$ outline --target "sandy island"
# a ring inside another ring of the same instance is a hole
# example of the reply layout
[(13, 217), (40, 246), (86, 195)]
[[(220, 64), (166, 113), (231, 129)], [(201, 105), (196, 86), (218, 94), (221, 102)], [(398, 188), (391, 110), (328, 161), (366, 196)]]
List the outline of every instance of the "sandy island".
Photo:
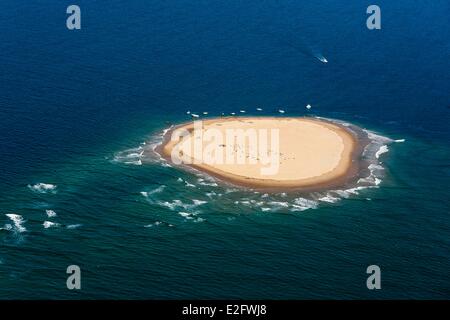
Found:
[[(269, 142), (267, 154), (277, 152), (277, 161), (276, 172), (269, 175), (263, 174), (261, 169), (269, 165), (256, 161), (247, 161), (241, 164), (231, 163), (205, 163), (201, 161), (194, 162), (199, 155), (191, 150), (198, 136), (194, 135), (194, 123), (192, 122), (175, 127), (167, 132), (163, 142), (156, 150), (170, 162), (173, 150), (189, 159), (194, 163), (184, 164), (205, 172), (215, 177), (237, 185), (259, 189), (272, 189), (276, 190), (293, 189), (304, 189), (313, 190), (336, 185), (340, 185), (352, 177), (357, 169), (358, 146), (357, 139), (354, 134), (343, 126), (324, 120), (312, 118), (260, 117), (228, 117), (202, 120), (202, 132), (214, 128), (226, 136), (226, 131), (240, 129), (268, 130), (273, 129), (278, 129), (278, 147), (273, 149)], [(218, 152), (226, 148), (236, 155), (248, 160), (259, 160), (254, 149), (257, 144), (251, 143), (245, 139), (224, 142), (210, 141), (203, 139), (200, 144), (211, 151)], [(187, 130), (189, 134), (176, 141), (171, 140), (173, 133), (180, 129)]]

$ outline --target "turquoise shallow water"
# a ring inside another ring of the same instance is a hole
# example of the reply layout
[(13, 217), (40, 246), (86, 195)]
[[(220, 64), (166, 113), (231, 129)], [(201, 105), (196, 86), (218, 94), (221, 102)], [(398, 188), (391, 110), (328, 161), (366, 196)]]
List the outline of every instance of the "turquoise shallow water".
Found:
[[(449, 260), (450, 230), (448, 186), (450, 157), (449, 132), (449, 53), (448, 3), (444, 1), (409, 6), (405, 1), (379, 3), (383, 11), (383, 30), (374, 33), (365, 28), (365, 4), (355, 1), (346, 4), (282, 2), (252, 3), (226, 2), (130, 2), (124, 7), (119, 1), (110, 1), (107, 7), (98, 2), (79, 1), (83, 12), (83, 30), (75, 34), (64, 29), (65, 10), (53, 0), (31, 5), (24, 1), (7, 1), (0, 13), (0, 24), (5, 31), (0, 36), (0, 228), (0, 299), (23, 298), (139, 298), (294, 298), (448, 298), (450, 294)], [(167, 126), (187, 120), (185, 110), (208, 111), (211, 116), (263, 107), (265, 115), (273, 115), (281, 106), (290, 116), (302, 115), (309, 102), (314, 115), (350, 122), (394, 140), (405, 139), (405, 143), (388, 143), (389, 152), (379, 156), (384, 169), (379, 187), (338, 196), (339, 202), (303, 202), (295, 196), (257, 194), (224, 186), (194, 174), (163, 165), (146, 152), (142, 165), (126, 163), (136, 147), (148, 148)], [(366, 287), (366, 268), (375, 263), (382, 269), (382, 291), (369, 291)], [(66, 266), (77, 263), (82, 271), (82, 290), (66, 290)], [(55, 189), (37, 190), (39, 183), (55, 185)], [(330, 61), (326, 65), (316, 60), (319, 53)], [(291, 212), (293, 203), (309, 209)], [(56, 217), (47, 217), (46, 209), (56, 211)], [(44, 221), (60, 224), (45, 229)]]

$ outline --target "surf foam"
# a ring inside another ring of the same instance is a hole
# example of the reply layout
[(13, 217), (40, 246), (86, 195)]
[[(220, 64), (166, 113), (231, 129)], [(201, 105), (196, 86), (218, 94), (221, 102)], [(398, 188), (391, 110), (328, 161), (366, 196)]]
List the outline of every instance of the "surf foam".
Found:
[(5, 229), (8, 230), (13, 231), (18, 233), (22, 233), (27, 231), (27, 230), (23, 225), (25, 222), (22, 216), (17, 214), (6, 214), (7, 217), (11, 220), (13, 224), (5, 224)]
[(59, 223), (55, 223), (50, 221), (44, 221), (43, 223), (43, 227), (47, 229), (48, 228), (54, 227), (58, 227), (59, 225)]
[(52, 184), (44, 183), (39, 183), (32, 185), (28, 185), (28, 188), (33, 191), (39, 193), (56, 193), (57, 186)]
[(56, 212), (52, 210), (46, 210), (46, 213), (49, 218), (51, 218), (57, 216)]

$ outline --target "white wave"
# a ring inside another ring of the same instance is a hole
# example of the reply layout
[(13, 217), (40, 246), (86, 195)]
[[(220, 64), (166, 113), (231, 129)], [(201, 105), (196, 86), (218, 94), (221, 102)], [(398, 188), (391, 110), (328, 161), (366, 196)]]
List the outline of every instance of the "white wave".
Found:
[(193, 216), (192, 218), (193, 214), (192, 213), (182, 212), (178, 212), (178, 214), (187, 219), (193, 219)]
[(210, 179), (209, 178), (207, 182), (206, 180), (202, 178), (198, 178), (200, 179), (197, 179), (197, 183), (200, 185), (206, 186), (210, 186), (217, 187), (218, 185), (214, 180)]
[(70, 229), (76, 229), (82, 226), (82, 224), (72, 224), (70, 225), (69, 225), (65, 228)]
[(289, 203), (287, 202), (275, 201), (271, 201), (265, 204), (271, 206), (271, 211), (277, 211), (282, 209), (287, 208), (289, 207)]
[(252, 203), (253, 202), (245, 199), (242, 200), (238, 201), (236, 201), (233, 203), (237, 205), (239, 204), (248, 205), (246, 206), (251, 206)]
[(318, 205), (318, 202), (316, 201), (303, 198), (299, 197), (301, 198), (296, 198), (294, 201), (296, 207), (295, 208), (297, 209), (302, 208), (302, 210), (312, 209), (316, 209)]
[(46, 210), (46, 213), (49, 218), (57, 216), (56, 212), (52, 210)]
[(199, 212), (190, 212), (192, 213), (186, 212), (178, 212), (178, 214), (187, 220), (191, 220), (196, 223), (206, 221), (202, 218), (197, 216)]
[(163, 201), (157, 202), (158, 205), (166, 207), (170, 209), (170, 210), (174, 210), (178, 207), (180, 207), (185, 208), (185, 204), (184, 204), (179, 200), (174, 200), (173, 202)]
[(320, 198), (317, 200), (324, 202), (333, 203), (337, 203), (335, 202), (339, 201), (339, 198), (334, 197), (330, 195), (326, 195), (326, 196)]
[(0, 232), (2, 230), (11, 231), (13, 230), (13, 226), (10, 224), (5, 224), (4, 227), (0, 228)]
[(140, 194), (147, 198), (152, 195), (157, 193), (161, 193), (166, 187), (165, 185), (162, 185), (158, 187), (157, 188), (147, 192), (148, 191), (144, 191), (140, 192)]
[(197, 200), (198, 199), (194, 199), (192, 200), (195, 206), (197, 206), (207, 203), (207, 201)]
[(45, 229), (52, 227), (58, 227), (59, 225), (60, 224), (48, 221), (44, 221), (43, 225)]
[(145, 225), (144, 227), (147, 228), (160, 225), (163, 223), (161, 221), (157, 221), (152, 224)]
[(206, 201), (198, 200), (194, 199), (192, 200), (192, 204), (182, 202), (181, 200), (177, 199), (176, 199), (171, 202), (167, 201), (163, 201), (151, 202), (156, 204), (167, 208), (173, 211), (175, 211), (180, 208), (184, 209), (185, 210), (192, 210), (199, 206), (204, 204), (208, 202)]
[(289, 203), (287, 202), (273, 201), (268, 202), (269, 205), (280, 207), (289, 207)]
[(290, 211), (304, 211), (312, 208), (309, 207), (306, 207), (298, 205), (292, 205)]
[(174, 127), (173, 126), (172, 124), (170, 127), (163, 130), (162, 135), (163, 136), (165, 136), (169, 130), (170, 130)]
[(169, 227), (174, 227), (174, 225), (163, 221), (156, 221), (152, 224), (150, 224), (143, 226), (147, 228), (155, 226), (161, 226), (163, 225)]
[[(143, 156), (144, 151), (143, 151), (139, 153), (131, 153), (126, 155), (125, 157), (128, 158), (139, 158)], [(139, 147), (138, 150), (142, 149), (142, 147)]]
[(24, 220), (22, 216), (17, 214), (6, 214), (6, 215), (13, 223), (13, 225), (9, 224), (6, 224), (4, 229), (14, 231), (20, 233), (27, 231), (27, 230), (23, 225), (25, 221)]
[(382, 165), (376, 164), (370, 164), (368, 167), (368, 169), (372, 171), (377, 170), (384, 170), (384, 167), (380, 166)]
[(204, 194), (210, 198), (214, 198), (212, 197), (217, 196), (217, 193), (213, 191), (210, 192), (208, 192)]
[(357, 184), (362, 184), (362, 183), (366, 184), (366, 187), (369, 187), (370, 185), (377, 186), (382, 182), (382, 180), (371, 174), (370, 176), (366, 178), (362, 178), (358, 179)]
[(166, 160), (160, 156), (156, 151), (157, 146), (158, 146), (162, 143), (167, 132), (173, 128), (173, 125), (152, 136), (146, 141), (139, 144), (139, 146), (115, 153), (112, 161), (117, 163), (121, 163), (129, 165), (136, 165), (140, 166), (144, 163), (162, 163)]
[(166, 185), (160, 185), (160, 186), (153, 190), (149, 192), (146, 193), (149, 195), (155, 194), (157, 193), (161, 193), (166, 187)]
[(196, 188), (196, 186), (195, 185), (188, 182), (189, 181), (184, 181), (187, 188), (188, 187)]
[(357, 184), (361, 184), (378, 186), (382, 181), (381, 178), (382, 173), (385, 169), (379, 164), (371, 163), (368, 167), (370, 174), (368, 177), (358, 179)]
[(396, 139), (398, 140), (394, 140), (394, 142), (398, 143), (402, 143), (406, 141), (405, 139)]
[(351, 188), (343, 190), (333, 190), (333, 192), (339, 195), (344, 198), (348, 198), (352, 195), (358, 195), (360, 191), (366, 189), (375, 187), (373, 186), (359, 186), (357, 187)]
[(380, 155), (388, 152), (389, 150), (387, 145), (383, 145), (383, 147), (382, 145), (376, 153), (375, 152), (375, 157), (378, 159)]
[(265, 204), (264, 201), (255, 201), (253, 200), (251, 201), (255, 206), (259, 207), (263, 206)]
[(42, 183), (38, 183), (33, 185), (28, 185), (28, 188), (33, 191), (39, 193), (56, 193), (57, 186), (52, 184)]
[(375, 179), (378, 179), (376, 178), (371, 175), (369, 177), (365, 178), (360, 178), (358, 179), (357, 184), (365, 183), (370, 184), (375, 184)]
[(127, 161), (123, 163), (125, 164), (132, 165), (136, 165), (141, 166), (142, 164), (142, 160), (138, 159), (140, 160), (131, 161)]
[(124, 151), (117, 153), (114, 157), (113, 161), (115, 162), (119, 162), (127, 164), (139, 165), (143, 164), (141, 160), (144, 156), (145, 149), (143, 148), (142, 143), (139, 147), (135, 148), (128, 149)]

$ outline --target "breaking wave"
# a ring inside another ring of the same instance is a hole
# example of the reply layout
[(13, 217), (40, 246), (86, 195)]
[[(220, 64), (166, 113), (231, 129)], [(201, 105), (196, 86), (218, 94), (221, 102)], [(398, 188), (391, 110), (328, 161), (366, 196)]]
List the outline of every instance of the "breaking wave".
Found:
[(58, 227), (59, 225), (59, 223), (57, 223), (49, 221), (44, 221), (43, 223), (43, 227), (47, 229), (48, 228), (54, 227)]
[(56, 212), (52, 210), (46, 210), (46, 213), (49, 218), (51, 218), (57, 216)]
[(70, 224), (72, 225), (67, 225), (66, 228), (69, 229), (76, 229), (82, 226), (82, 224)]
[(42, 183), (38, 183), (33, 185), (28, 185), (28, 188), (33, 191), (37, 193), (56, 193), (57, 186), (52, 184)]
[(158, 145), (159, 145), (163, 142), (164, 136), (173, 126), (165, 129), (161, 132), (157, 134), (152, 136), (146, 141), (139, 144), (139, 146), (115, 153), (113, 157), (112, 162), (117, 163), (128, 165), (135, 165), (140, 166), (147, 163), (158, 163), (168, 167), (171, 165), (155, 151)]
[(10, 231), (12, 231), (16, 233), (22, 233), (27, 231), (27, 230), (23, 225), (25, 222), (22, 216), (17, 214), (6, 214), (6, 215), (12, 222), (12, 224), (5, 224), (4, 229)]
[(154, 194), (160, 193), (167, 187), (164, 185), (162, 185), (158, 187), (157, 188), (150, 191), (142, 191), (141, 194), (142, 195), (147, 198)]
[(175, 225), (166, 222), (160, 221), (155, 221), (155, 222), (150, 224), (144, 225), (145, 228), (149, 228), (153, 227), (162, 226), (172, 227)]

